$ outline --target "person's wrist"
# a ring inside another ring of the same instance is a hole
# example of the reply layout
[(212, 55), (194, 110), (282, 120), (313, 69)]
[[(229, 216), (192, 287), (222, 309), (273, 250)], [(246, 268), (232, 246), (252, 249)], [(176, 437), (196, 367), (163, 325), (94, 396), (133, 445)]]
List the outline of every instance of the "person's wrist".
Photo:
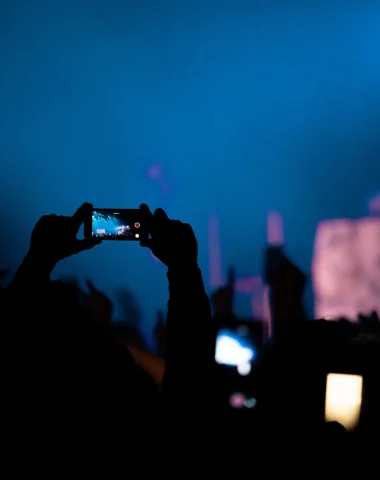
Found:
[(27, 268), (32, 271), (33, 271), (42, 276), (49, 276), (55, 267), (56, 263), (47, 256), (42, 253), (38, 253), (29, 250), (23, 261), (23, 266)]
[(170, 276), (181, 277), (186, 276), (186, 277), (200, 274), (200, 269), (198, 265), (197, 261), (190, 261), (188, 262), (174, 263), (168, 266), (168, 275)]
[(16, 272), (9, 287), (10, 291), (15, 292), (19, 291), (28, 292), (28, 294), (34, 295), (37, 291), (40, 295), (43, 292), (50, 281), (50, 274), (54, 266), (45, 264), (38, 258), (28, 252), (19, 268)]

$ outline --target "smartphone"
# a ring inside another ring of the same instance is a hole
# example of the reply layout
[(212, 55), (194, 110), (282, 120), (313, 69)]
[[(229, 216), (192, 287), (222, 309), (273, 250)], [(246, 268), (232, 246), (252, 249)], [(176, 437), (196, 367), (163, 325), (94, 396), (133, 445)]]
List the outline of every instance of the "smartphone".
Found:
[(263, 326), (261, 322), (247, 321), (236, 321), (225, 323), (218, 325), (215, 346), (215, 362), (218, 364), (221, 395), (233, 409), (253, 409), (256, 405), (255, 393), (256, 391), (255, 368), (255, 362), (259, 359), (263, 344)]
[(344, 374), (328, 373), (326, 381), (325, 410), (325, 422), (331, 422), (336, 421), (342, 425), (347, 431), (351, 431), (355, 429), (359, 423), (362, 405), (363, 387), (363, 377), (359, 375)]
[(216, 337), (215, 354), (215, 360), (218, 364), (225, 365), (236, 368), (240, 375), (247, 375), (250, 371), (250, 366), (255, 359), (257, 354), (255, 346), (250, 334), (249, 328), (244, 325), (240, 325), (236, 328), (226, 327), (219, 329)]
[(91, 217), (87, 218), (84, 223), (84, 232), (85, 238), (97, 237), (103, 240), (132, 241), (139, 241), (148, 238), (148, 229), (142, 213), (140, 209), (122, 209), (100, 208), (92, 208)]

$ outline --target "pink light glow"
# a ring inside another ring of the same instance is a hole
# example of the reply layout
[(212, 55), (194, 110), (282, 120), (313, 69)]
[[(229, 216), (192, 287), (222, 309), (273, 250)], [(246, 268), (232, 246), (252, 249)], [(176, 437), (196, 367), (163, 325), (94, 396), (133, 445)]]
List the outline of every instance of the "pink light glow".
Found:
[(158, 164), (154, 164), (156, 165), (153, 165), (147, 170), (147, 174), (149, 178), (157, 182), (164, 193), (167, 194), (169, 190), (169, 183), (165, 177), (164, 174), (162, 166)]
[(371, 212), (376, 213), (380, 213), (380, 194), (377, 196), (369, 202), (369, 208)]
[(284, 244), (283, 218), (279, 212), (273, 211), (268, 213), (267, 220), (267, 241), (269, 245), (276, 246), (280, 246)]
[(162, 168), (160, 165), (156, 164), (157, 165), (153, 165), (148, 169), (147, 173), (150, 179), (157, 179), (161, 177), (162, 175)]
[(251, 276), (249, 277), (244, 277), (236, 278), (235, 283), (235, 291), (239, 293), (250, 294), (258, 287), (262, 287), (262, 278), (259, 276)]
[(380, 311), (380, 300), (377, 289), (380, 284), (380, 273), (377, 263), (380, 253), (380, 219), (368, 217), (357, 220), (333, 220), (321, 222), (318, 227), (314, 246), (313, 265), (313, 281), (316, 317), (330, 319), (345, 317), (352, 320), (356, 320), (359, 313), (369, 314), (373, 311)]

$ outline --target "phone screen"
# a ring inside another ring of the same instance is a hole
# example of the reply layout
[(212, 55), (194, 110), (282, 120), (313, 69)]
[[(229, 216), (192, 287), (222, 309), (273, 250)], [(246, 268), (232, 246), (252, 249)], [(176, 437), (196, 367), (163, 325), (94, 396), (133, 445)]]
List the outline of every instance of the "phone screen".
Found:
[(224, 325), (219, 328), (217, 332), (215, 348), (215, 361), (220, 367), (220, 380), (222, 385), (221, 390), (223, 397), (225, 397), (231, 407), (235, 409), (252, 409), (256, 407), (255, 390), (255, 362), (258, 360), (262, 346), (262, 337), (263, 331), (261, 322), (250, 322), (238, 323), (235, 325)]
[(325, 422), (331, 422), (335, 421), (339, 423), (348, 431), (354, 430), (359, 423), (362, 401), (363, 377), (359, 375), (337, 374), (331, 373), (327, 375), (325, 405)]
[(235, 329), (229, 328), (221, 328), (218, 332), (216, 340), (215, 355), (215, 361), (220, 364), (235, 367), (241, 375), (246, 375), (250, 373), (252, 363), (256, 358), (257, 354), (253, 339), (251, 337), (249, 328), (245, 326), (240, 326)]
[(91, 224), (87, 226), (87, 234), (85, 233), (86, 237), (93, 236), (100, 238), (103, 240), (118, 240), (141, 241), (141, 239), (148, 237), (147, 227), (142, 217), (142, 212), (138, 209), (113, 209), (93, 208), (92, 213)]

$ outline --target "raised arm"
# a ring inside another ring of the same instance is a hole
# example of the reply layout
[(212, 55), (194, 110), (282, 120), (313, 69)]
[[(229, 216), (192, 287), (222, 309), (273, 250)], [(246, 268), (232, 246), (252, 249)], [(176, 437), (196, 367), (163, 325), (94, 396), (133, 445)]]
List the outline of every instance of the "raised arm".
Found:
[(205, 291), (201, 272), (198, 263), (198, 247), (194, 233), (190, 225), (174, 220), (170, 220), (162, 209), (155, 210), (154, 216), (146, 205), (140, 206), (149, 221), (151, 238), (141, 245), (151, 248), (153, 254), (163, 262), (168, 268), (169, 294), (167, 324), (166, 353), (166, 367), (162, 390), (168, 403), (184, 407), (184, 403), (191, 403), (194, 408), (199, 401), (204, 405), (206, 399), (212, 396), (214, 340), (210, 303)]
[(91, 248), (100, 243), (100, 239), (81, 240), (77, 239), (77, 234), (87, 214), (91, 213), (92, 205), (85, 202), (72, 216), (65, 216), (49, 215), (41, 217), (35, 226), (32, 233), (29, 250), (23, 262), (17, 271), (8, 288), (9, 293), (17, 296), (18, 293), (40, 299), (45, 295), (50, 281), (50, 275), (57, 263), (61, 260), (72, 255)]

